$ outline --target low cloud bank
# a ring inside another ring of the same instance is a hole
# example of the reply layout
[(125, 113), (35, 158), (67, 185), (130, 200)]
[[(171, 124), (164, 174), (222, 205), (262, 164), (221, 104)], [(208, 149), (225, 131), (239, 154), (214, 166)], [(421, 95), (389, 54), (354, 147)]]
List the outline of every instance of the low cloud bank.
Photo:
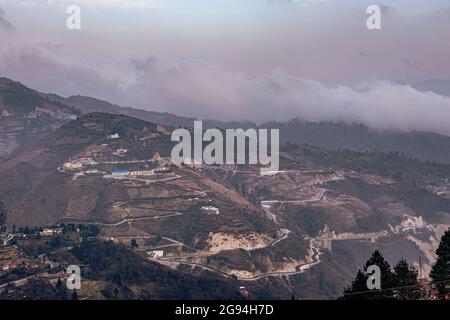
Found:
[(41, 43), (31, 46), (11, 46), (0, 50), (0, 74), (21, 81), (36, 89), (65, 95), (82, 94), (109, 100), (116, 103), (160, 111), (166, 111), (182, 115), (223, 120), (248, 120), (260, 123), (273, 120), (284, 121), (297, 117), (311, 121), (344, 121), (350, 123), (362, 123), (372, 128), (405, 131), (424, 131), (450, 135), (450, 99), (430, 92), (420, 92), (409, 86), (401, 85), (386, 81), (372, 81), (353, 88), (346, 86), (329, 86), (319, 82), (292, 75), (282, 70), (276, 70), (266, 76), (250, 77), (242, 73), (230, 71), (217, 64), (199, 60), (186, 60), (173, 63), (166, 63), (154, 58), (143, 60), (132, 60), (116, 65), (106, 64), (104, 68), (87, 63), (82, 66), (58, 53), (59, 44)]

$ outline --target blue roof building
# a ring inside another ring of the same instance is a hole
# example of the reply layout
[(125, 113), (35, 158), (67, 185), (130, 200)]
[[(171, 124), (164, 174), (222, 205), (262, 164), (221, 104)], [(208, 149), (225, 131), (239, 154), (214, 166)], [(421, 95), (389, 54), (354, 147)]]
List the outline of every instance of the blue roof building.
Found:
[(114, 175), (116, 176), (123, 175), (127, 175), (129, 174), (129, 170), (113, 170), (112, 173), (113, 177)]

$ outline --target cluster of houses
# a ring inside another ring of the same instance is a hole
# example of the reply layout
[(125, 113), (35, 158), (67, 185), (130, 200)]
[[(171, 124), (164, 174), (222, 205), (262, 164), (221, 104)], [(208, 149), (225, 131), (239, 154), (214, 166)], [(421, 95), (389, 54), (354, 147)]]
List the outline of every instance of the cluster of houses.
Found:
[(22, 269), (37, 269), (42, 267), (43, 265), (40, 259), (32, 259), (24, 258), (17, 249), (13, 246), (4, 247), (0, 248), (0, 271), (4, 271)]
[[(58, 264), (47, 259), (46, 253), (39, 255), (36, 259), (23, 257), (19, 252), (16, 245), (8, 245), (10, 240), (14, 238), (20, 239), (21, 238), (27, 238), (30, 236), (51, 237), (53, 236), (62, 235), (65, 231), (64, 227), (55, 226), (47, 228), (31, 233), (22, 233), (24, 232), (12, 233), (3, 235), (5, 240), (2, 247), (0, 245), (0, 271), (8, 271), (20, 269), (39, 269), (48, 266), (53, 269), (58, 266)], [(72, 232), (66, 233), (68, 237), (80, 239), (79, 238), (80, 227), (75, 227)]]
[(42, 264), (39, 259), (28, 259), (20, 258), (13, 262), (5, 264), (2, 264), (1, 269), (3, 271), (13, 270), (22, 269), (38, 269), (44, 266)]
[(426, 189), (431, 192), (439, 196), (448, 197), (450, 197), (450, 185), (442, 185), (438, 186), (428, 186)]
[(8, 259), (1, 261), (0, 266), (0, 271), (9, 271), (21, 269), (39, 269), (48, 266), (53, 269), (59, 266), (59, 264), (48, 259), (46, 254), (41, 254), (36, 258), (32, 258), (16, 257)]

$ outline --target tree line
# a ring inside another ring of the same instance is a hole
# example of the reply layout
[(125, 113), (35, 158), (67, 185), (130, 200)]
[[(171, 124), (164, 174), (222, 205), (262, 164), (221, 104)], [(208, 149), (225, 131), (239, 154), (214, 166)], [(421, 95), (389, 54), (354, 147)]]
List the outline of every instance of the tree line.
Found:
[[(357, 274), (349, 287), (345, 288), (343, 294), (339, 299), (346, 300), (410, 300), (429, 299), (450, 300), (450, 228), (443, 236), (439, 245), (436, 251), (437, 260), (433, 266), (429, 276), (431, 280), (419, 279), (419, 273), (416, 267), (410, 265), (404, 257), (398, 261), (392, 269), (379, 250), (376, 250), (364, 265), (362, 270), (358, 270)], [(379, 271), (379, 287), (374, 289), (369, 289), (369, 285), (373, 278), (373, 273), (370, 269), (371, 266), (377, 266)]]

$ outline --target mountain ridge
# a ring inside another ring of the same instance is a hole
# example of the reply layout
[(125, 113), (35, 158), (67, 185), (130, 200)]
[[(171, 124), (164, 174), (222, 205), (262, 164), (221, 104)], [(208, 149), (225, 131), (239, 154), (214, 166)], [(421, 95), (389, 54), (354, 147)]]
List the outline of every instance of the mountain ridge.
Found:
[[(360, 124), (350, 124), (342, 122), (325, 121), (321, 122), (310, 122), (299, 119), (294, 119), (284, 122), (277, 122), (271, 121), (258, 125), (249, 121), (243, 121), (229, 122), (211, 119), (207, 119), (203, 121), (203, 128), (257, 128), (280, 129), (281, 143), (305, 144), (316, 145), (323, 148), (332, 150), (347, 149), (364, 152), (369, 151), (393, 152), (422, 161), (427, 161), (443, 163), (450, 163), (450, 137), (438, 134), (425, 132), (407, 132), (379, 130), (374, 130)], [(3, 82), (7, 80), (21, 88), (16, 94), (15, 99), (20, 101), (18, 95), (24, 92), (33, 99), (37, 99), (42, 104), (55, 104), (65, 110), (72, 110), (72, 114), (76, 115), (97, 112), (126, 115), (154, 123), (158, 123), (175, 127), (192, 127), (196, 118), (185, 117), (172, 114), (152, 111), (130, 107), (123, 107), (100, 99), (79, 95), (65, 98), (55, 94), (40, 93), (11, 80), (3, 78)], [(12, 143), (7, 131), (19, 126), (15, 123), (8, 125), (0, 124), (0, 151), (3, 144), (3, 154), (7, 154), (13, 150), (21, 143), (20, 139), (15, 139)], [(51, 129), (71, 120), (70, 117), (66, 119), (58, 119), (57, 123)], [(49, 112), (45, 113), (40, 110), (31, 110), (28, 102), (28, 111), (47, 116)], [(5, 110), (4, 114), (8, 115), (9, 110)], [(0, 90), (0, 99), (3, 94)], [(0, 116), (0, 120), (6, 118)], [(3, 138), (1, 135), (3, 127)]]

